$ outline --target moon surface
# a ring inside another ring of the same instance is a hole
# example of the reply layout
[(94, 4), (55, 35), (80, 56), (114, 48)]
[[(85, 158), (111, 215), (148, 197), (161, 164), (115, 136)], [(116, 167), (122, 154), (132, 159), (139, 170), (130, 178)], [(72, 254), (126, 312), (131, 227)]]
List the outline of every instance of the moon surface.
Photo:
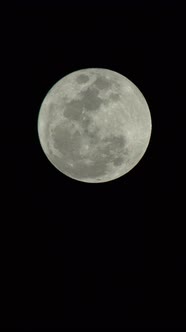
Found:
[(41, 146), (48, 159), (57, 169), (70, 178), (83, 182), (96, 183), (111, 181), (122, 176), (131, 170), (140, 160), (143, 156), (146, 150), (150, 140), (152, 125), (150, 111), (147, 103), (144, 97), (138, 88), (128, 79), (124, 76), (114, 71), (101, 68), (88, 68), (73, 72), (59, 80), (48, 92), (41, 105), (38, 118), (38, 133)]

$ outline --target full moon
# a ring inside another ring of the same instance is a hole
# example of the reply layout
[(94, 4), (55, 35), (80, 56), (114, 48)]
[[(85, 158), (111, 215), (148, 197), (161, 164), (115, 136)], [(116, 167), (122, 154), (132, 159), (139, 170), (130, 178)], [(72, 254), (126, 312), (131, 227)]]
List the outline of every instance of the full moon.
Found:
[(148, 105), (143, 95), (137, 87), (127, 78), (119, 73), (111, 70), (100, 68), (88, 68), (73, 72), (59, 80), (49, 91), (42, 102), (38, 118), (38, 134), (40, 143), (43, 150), (49, 161), (60, 171), (65, 175), (73, 179), (84, 182), (93, 183), (98, 183), (110, 181), (118, 178), (124, 175), (137, 165), (143, 156), (149, 144), (152, 128), (151, 117)]

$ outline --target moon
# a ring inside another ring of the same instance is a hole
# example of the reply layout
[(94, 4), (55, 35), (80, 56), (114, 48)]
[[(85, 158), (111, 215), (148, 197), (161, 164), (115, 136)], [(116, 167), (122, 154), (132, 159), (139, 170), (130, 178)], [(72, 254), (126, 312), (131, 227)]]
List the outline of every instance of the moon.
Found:
[(75, 180), (91, 183), (97, 183), (110, 181), (118, 178), (124, 175), (137, 165), (143, 156), (148, 146), (150, 140), (152, 125), (150, 111), (147, 103), (143, 95), (134, 83), (120, 73), (108, 69), (100, 68), (88, 68), (78, 70), (67, 75), (60, 80), (49, 90), (42, 103), (39, 111), (38, 120), (38, 135), (41, 146), (48, 160), (60, 171), (65, 175)]

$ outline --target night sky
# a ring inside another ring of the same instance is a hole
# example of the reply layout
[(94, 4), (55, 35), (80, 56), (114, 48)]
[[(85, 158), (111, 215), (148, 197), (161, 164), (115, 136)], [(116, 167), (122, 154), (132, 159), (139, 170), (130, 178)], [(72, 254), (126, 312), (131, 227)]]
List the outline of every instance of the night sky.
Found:
[[(3, 327), (30, 330), (37, 328), (117, 328), (186, 327), (186, 303), (185, 272), (186, 268), (185, 221), (185, 64), (185, 22), (183, 10), (179, 2), (167, 1), (78, 1), (19, 1), (7, 4), (3, 16), (3, 52), (2, 72), (6, 78), (4, 99), (6, 107), (2, 109), (2, 125), (3, 133), (1, 163), (5, 168), (2, 173), (2, 259), (1, 266), (3, 297)], [(138, 165), (124, 176), (114, 181), (98, 184), (88, 184), (71, 179), (61, 173), (48, 161), (41, 148), (37, 132), (37, 118), (41, 104), (48, 90), (62, 77), (76, 70), (89, 67), (98, 67), (111, 69), (129, 78), (143, 93), (150, 108), (152, 119), (152, 134), (148, 149)]]

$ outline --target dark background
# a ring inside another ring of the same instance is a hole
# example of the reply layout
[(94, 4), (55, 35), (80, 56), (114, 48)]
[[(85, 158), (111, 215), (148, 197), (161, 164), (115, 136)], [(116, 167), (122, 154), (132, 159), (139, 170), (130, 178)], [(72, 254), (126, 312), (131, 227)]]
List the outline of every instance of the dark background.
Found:
[[(8, 3), (2, 15), (2, 52), (4, 56), (1, 69), (5, 76), (4, 108), (1, 112), (3, 118), (1, 127), (3, 132), (1, 163), (6, 168), (2, 173), (2, 228), (2, 258), (1, 262), (3, 315), (2, 327), (29, 330), (37, 328), (111, 328), (186, 327), (185, 246), (185, 87), (185, 35), (184, 10), (179, 2), (167, 1), (101, 1), (51, 1), (32, 1)], [(101, 184), (88, 184), (73, 180), (65, 176), (49, 163), (42, 150), (37, 136), (37, 117), (42, 102), (47, 92), (59, 79), (73, 71), (88, 67), (101, 67), (116, 71), (127, 77), (139, 87), (148, 102), (152, 118), (152, 134), (150, 144), (142, 160), (130, 173), (114, 181)]]

